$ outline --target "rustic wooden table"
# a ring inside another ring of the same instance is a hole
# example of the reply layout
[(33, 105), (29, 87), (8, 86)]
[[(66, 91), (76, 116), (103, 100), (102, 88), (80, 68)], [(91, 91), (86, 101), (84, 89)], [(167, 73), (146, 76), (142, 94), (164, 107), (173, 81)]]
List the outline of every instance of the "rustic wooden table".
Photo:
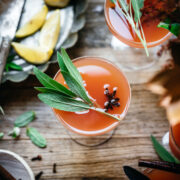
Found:
[[(0, 104), (4, 109), (8, 119), (13, 120), (22, 113), (28, 110), (33, 110), (37, 113), (37, 118), (31, 125), (39, 130), (46, 138), (48, 142), (47, 148), (41, 149), (33, 145), (27, 137), (25, 133), (25, 129), (23, 129), (20, 140), (12, 140), (7, 134), (12, 127), (9, 123), (0, 124), (0, 130), (3, 130), (6, 134), (3, 140), (0, 141), (0, 148), (13, 151), (24, 157), (33, 170), (36, 175), (41, 169), (44, 173), (41, 179), (66, 179), (71, 180), (88, 179), (127, 179), (124, 174), (122, 166), (127, 165), (137, 167), (138, 158), (157, 159), (157, 157), (150, 141), (150, 134), (155, 135), (159, 140), (168, 129), (168, 124), (164, 110), (157, 106), (158, 97), (146, 90), (144, 84), (134, 84), (134, 76), (138, 79), (144, 78), (148, 73), (139, 74), (134, 72), (128, 76), (131, 83), (132, 93), (132, 99), (130, 108), (126, 117), (116, 131), (112, 139), (108, 142), (100, 146), (92, 148), (83, 147), (71, 141), (64, 128), (56, 119), (50, 108), (39, 101), (37, 97), (37, 93), (32, 87), (40, 85), (34, 76), (30, 76), (26, 81), (17, 84), (8, 82), (2, 85), (0, 89)], [(118, 59), (122, 58), (119, 51), (113, 50), (110, 46), (112, 36), (105, 23), (103, 11), (103, 6), (104, 0), (89, 0), (89, 6), (87, 12), (87, 22), (86, 26), (79, 34), (79, 41), (75, 47), (69, 50), (69, 52), (72, 58), (84, 55), (94, 55), (104, 57), (116, 62)], [(53, 77), (58, 69), (58, 64), (51, 65), (47, 73)], [(31, 158), (39, 154), (43, 156), (43, 160), (32, 162)], [(57, 173), (53, 174), (52, 169), (53, 163), (57, 163)]]

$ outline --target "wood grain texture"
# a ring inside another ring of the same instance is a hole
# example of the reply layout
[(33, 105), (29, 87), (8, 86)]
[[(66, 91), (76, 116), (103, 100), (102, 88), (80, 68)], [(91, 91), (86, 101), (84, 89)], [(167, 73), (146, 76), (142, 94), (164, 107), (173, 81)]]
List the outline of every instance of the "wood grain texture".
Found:
[[(123, 165), (137, 166), (139, 158), (156, 159), (158, 158), (153, 149), (150, 139), (151, 134), (155, 135), (159, 140), (168, 129), (168, 124), (164, 110), (157, 106), (158, 97), (146, 90), (144, 84), (135, 84), (131, 85), (132, 91), (132, 99), (129, 111), (126, 117), (118, 127), (112, 139), (107, 143), (97, 147), (91, 148), (83, 147), (74, 143), (68, 136), (64, 127), (56, 119), (50, 108), (39, 101), (37, 97), (37, 92), (32, 88), (39, 85), (38, 81), (31, 75), (26, 81), (18, 84), (7, 82), (0, 87), (0, 103), (3, 107), (7, 116), (7, 120), (0, 124), (0, 130), (5, 133), (4, 139), (0, 141), (0, 148), (10, 150), (15, 152), (22, 156), (26, 160), (33, 170), (36, 175), (41, 169), (44, 173), (41, 180), (80, 180), (118, 179), (123, 180), (127, 179), (124, 174), (122, 168)], [(87, 25), (79, 34), (80, 39), (77, 45), (69, 51), (71, 58), (88, 55), (101, 56), (109, 59), (117, 63), (116, 59), (121, 55), (119, 51), (113, 50), (110, 46), (110, 41), (112, 37), (105, 23), (103, 12), (103, 6), (104, 0), (90, 0), (87, 15)], [(6, 134), (12, 129), (12, 124), (16, 117), (27, 110), (34, 110), (37, 115), (36, 120), (29, 125), (36, 128), (47, 138), (48, 146), (44, 149), (40, 149), (32, 144), (25, 134), (25, 129), (22, 129), (20, 140), (14, 140)], [(136, 78), (142, 79), (150, 77), (151, 71), (144, 73), (129, 73), (128, 78), (133, 83)], [(47, 73), (52, 76), (57, 72), (58, 68), (57, 64), (51, 65)], [(31, 158), (39, 154), (42, 154), (43, 160), (32, 162)], [(53, 163), (57, 163), (57, 174), (52, 173)], [(97, 6), (101, 11), (97, 12)]]

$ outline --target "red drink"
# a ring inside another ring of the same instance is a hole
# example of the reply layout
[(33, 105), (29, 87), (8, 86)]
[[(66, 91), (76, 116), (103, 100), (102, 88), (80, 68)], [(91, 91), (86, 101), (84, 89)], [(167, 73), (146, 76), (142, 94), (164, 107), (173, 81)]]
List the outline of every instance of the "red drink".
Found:
[[(111, 0), (106, 0), (105, 5), (105, 16), (107, 24), (111, 32), (121, 41), (130, 46), (138, 48), (143, 48), (143, 46), (136, 34), (131, 27), (126, 19), (123, 14), (113, 7), (116, 7), (109, 1)], [(159, 24), (160, 20), (157, 18), (152, 18), (152, 20), (146, 21), (141, 23), (142, 25), (146, 40), (147, 44), (147, 47), (153, 47), (161, 44), (171, 36), (171, 33), (167, 30), (163, 28), (158, 28), (157, 25)], [(146, 3), (147, 0), (144, 2)], [(154, 1), (156, 0), (151, 0)]]
[(169, 133), (170, 133), (169, 136), (169, 144), (174, 155), (179, 159), (180, 159), (180, 123), (177, 124), (171, 127)]
[(180, 178), (180, 174), (173, 173), (159, 170), (151, 169), (146, 169), (144, 172), (144, 174), (150, 178), (150, 180), (179, 180)]
[[(78, 68), (85, 83), (85, 87), (88, 93), (95, 101), (101, 108), (104, 108), (104, 104), (107, 100), (106, 95), (105, 97), (104, 92), (106, 85), (112, 93), (114, 87), (117, 87), (117, 91), (116, 96), (120, 98), (120, 107), (116, 107), (112, 110), (109, 110), (108, 113), (116, 114), (118, 116), (123, 118), (127, 112), (130, 101), (130, 88), (128, 83), (125, 77), (122, 72), (110, 63), (102, 59), (93, 57), (83, 57), (75, 60), (74, 65)], [(89, 110), (85, 112), (79, 112), (75, 113), (62, 111), (55, 109), (53, 109), (57, 117), (63, 124), (67, 128), (76, 133), (89, 136), (94, 136), (103, 134), (110, 131), (116, 127), (119, 123), (118, 121), (111, 118), (98, 112), (92, 111), (94, 110)], [(60, 72), (59, 71), (55, 77), (55, 80), (65, 85), (64, 80)]]

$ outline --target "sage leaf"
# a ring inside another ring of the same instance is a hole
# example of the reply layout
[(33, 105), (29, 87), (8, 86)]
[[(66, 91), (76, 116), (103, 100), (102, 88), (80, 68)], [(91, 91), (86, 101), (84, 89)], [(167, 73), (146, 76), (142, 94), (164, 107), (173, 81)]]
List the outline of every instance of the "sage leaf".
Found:
[[(62, 59), (59, 59), (58, 58), (58, 63), (60, 60), (60, 64), (59, 62), (60, 66), (63, 62), (66, 67), (68, 71), (71, 75), (73, 77), (78, 81), (81, 86), (83, 86), (83, 81), (81, 76), (78, 70), (74, 65), (66, 52), (62, 47), (61, 50)], [(59, 56), (57, 57), (59, 58)]]
[(27, 125), (35, 119), (35, 112), (31, 111), (30, 111), (23, 113), (23, 114), (16, 118), (15, 123), (14, 121), (14, 126), (17, 127), (23, 127)]
[(39, 99), (46, 104), (53, 108), (54, 108), (65, 111), (72, 112), (83, 111), (89, 109), (90, 107), (89, 105), (81, 101), (75, 100), (71, 98), (65, 97), (59, 94), (53, 93), (40, 93), (42, 94), (38, 94)]
[(22, 71), (24, 69), (19, 65), (15, 64), (14, 62), (11, 62), (6, 64), (6, 68), (8, 68), (19, 71)]
[(110, 0), (111, 2), (115, 4), (116, 0)]
[(19, 127), (14, 127), (13, 130), (8, 133), (8, 135), (14, 137), (12, 138), (16, 138), (20, 136), (20, 133), (21, 131)]
[[(126, 0), (119, 0), (119, 2), (121, 6), (122, 9), (127, 13), (128, 13), (129, 7), (127, 4)], [(118, 4), (117, 5), (118, 7)]]
[(68, 73), (64, 71), (61, 71), (62, 74), (67, 84), (71, 90), (72, 91), (79, 97), (80, 97), (86, 102), (90, 104), (92, 104), (92, 103), (88, 96), (87, 95), (86, 91), (83, 85), (82, 87), (75, 78)]
[(47, 75), (39, 70), (38, 68), (34, 67), (34, 73), (39, 81), (41, 82), (41, 84), (48, 88), (51, 88), (57, 91), (59, 91), (59, 92), (71, 97), (76, 97), (76, 95), (71, 91), (64, 86), (59, 83), (51, 78)]
[(0, 138), (1, 140), (4, 136), (4, 133), (2, 132), (0, 132)]
[(178, 160), (165, 149), (157, 140), (152, 134), (151, 136), (151, 140), (156, 151), (160, 158), (165, 161), (169, 162), (178, 163), (179, 165), (180, 161)]
[(180, 23), (171, 23), (170, 20), (166, 19), (168, 20), (163, 21), (165, 22), (160, 22), (158, 25), (158, 27), (160, 27), (168, 30), (176, 36), (178, 37), (180, 34)]
[(134, 18), (135, 22), (138, 22), (140, 19), (142, 15), (141, 10), (144, 6), (144, 0), (131, 0), (132, 6), (133, 6), (134, 14)]
[(5, 115), (3, 108), (0, 106), (0, 113), (3, 115)]
[(62, 72), (63, 71), (68, 72), (68, 69), (67, 69), (65, 64), (64, 63), (63, 59), (60, 53), (58, 51), (57, 53), (57, 61), (58, 59), (59, 66)]
[(35, 89), (42, 93), (57, 93), (67, 97), (70, 97), (68, 96), (67, 95), (60, 92), (56, 90), (51, 88), (41, 87), (34, 87)]
[(45, 148), (47, 145), (46, 139), (34, 128), (30, 127), (28, 127), (26, 131), (27, 136), (28, 136), (35, 145), (41, 148)]

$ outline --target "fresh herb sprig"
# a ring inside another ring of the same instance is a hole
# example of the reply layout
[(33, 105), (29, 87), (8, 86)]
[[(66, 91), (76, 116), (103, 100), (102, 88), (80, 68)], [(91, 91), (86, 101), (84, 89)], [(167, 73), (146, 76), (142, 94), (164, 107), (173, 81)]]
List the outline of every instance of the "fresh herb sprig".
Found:
[[(141, 22), (141, 20), (140, 20), (142, 15), (141, 10), (144, 6), (144, 0), (130, 0), (130, 1), (128, 4), (126, 0), (111, 0), (111, 2), (115, 4), (115, 8), (117, 8), (118, 12), (121, 12), (129, 23), (136, 34), (141, 42), (145, 50), (147, 56), (149, 56), (149, 52), (148, 51), (146, 39), (144, 33)], [(120, 7), (119, 5), (120, 3)], [(132, 13), (133, 12), (135, 13)]]
[(60, 68), (61, 74), (62, 74), (64, 78), (66, 83), (70, 89), (67, 88), (61, 84), (54, 80), (44, 73), (39, 70), (38, 68), (34, 67), (34, 73), (38, 79), (44, 87), (36, 87), (34, 88), (41, 92), (38, 96), (41, 101), (53, 108), (54, 108), (65, 111), (72, 112), (82, 111), (89, 110), (93, 110), (106, 115), (110, 117), (119, 121), (123, 120), (122, 119), (112, 114), (105, 112), (105, 110), (95, 106), (95, 102), (94, 104), (90, 99), (91, 98), (86, 91), (83, 85), (83, 81), (81, 76), (79, 72), (72, 62), (65, 50), (62, 47), (61, 52), (61, 54), (57, 52), (57, 58)]

